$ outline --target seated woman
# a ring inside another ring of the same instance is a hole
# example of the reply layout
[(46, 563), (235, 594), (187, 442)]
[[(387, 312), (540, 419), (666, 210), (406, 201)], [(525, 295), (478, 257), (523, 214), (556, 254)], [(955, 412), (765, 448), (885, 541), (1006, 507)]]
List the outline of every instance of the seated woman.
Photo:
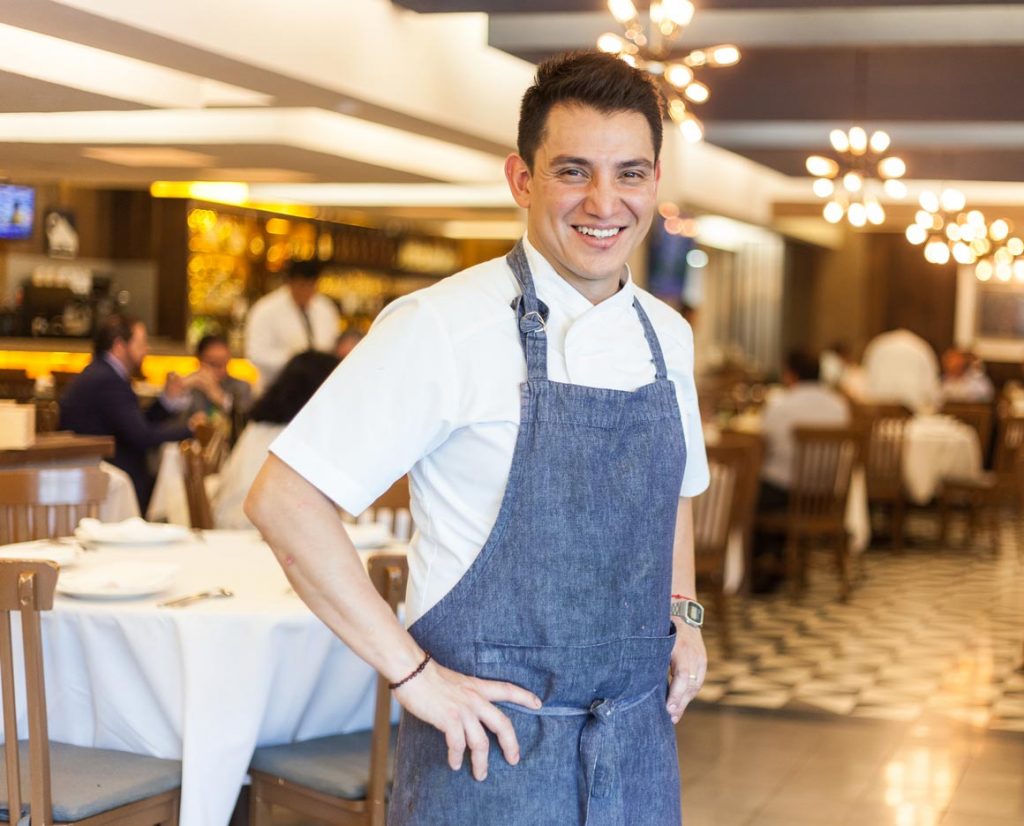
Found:
[(253, 527), (242, 510), (242, 505), (249, 488), (266, 458), (270, 444), (306, 403), (340, 362), (334, 355), (310, 350), (293, 356), (274, 381), (256, 401), (250, 411), (249, 421), (221, 469), (219, 486), (212, 500), (214, 523), (220, 529), (243, 529)]

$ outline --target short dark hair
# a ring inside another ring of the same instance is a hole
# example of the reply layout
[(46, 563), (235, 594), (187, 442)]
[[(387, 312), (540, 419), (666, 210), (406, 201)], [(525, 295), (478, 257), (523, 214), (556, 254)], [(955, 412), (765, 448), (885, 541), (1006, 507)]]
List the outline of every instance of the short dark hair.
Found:
[(319, 278), (323, 269), (323, 265), (315, 259), (309, 260), (293, 260), (288, 264), (285, 275), (288, 280), (296, 279), (315, 280)]
[(134, 328), (139, 320), (126, 314), (114, 313), (101, 320), (96, 326), (93, 339), (94, 353), (98, 355), (109, 352), (119, 338), (127, 343), (132, 337)]
[(517, 139), (518, 153), (532, 171), (536, 150), (543, 140), (548, 115), (552, 107), (560, 103), (572, 103), (589, 106), (603, 113), (634, 112), (644, 115), (650, 127), (655, 161), (659, 157), (663, 134), (664, 100), (650, 75), (609, 54), (595, 51), (576, 51), (558, 55), (539, 64), (534, 82), (522, 97)]
[(793, 373), (799, 381), (808, 382), (818, 381), (820, 377), (820, 367), (819, 360), (804, 351), (794, 350), (788, 354), (785, 365), (787, 370)]
[(249, 420), (277, 424), (287, 424), (297, 414), (340, 362), (335, 355), (315, 350), (307, 350), (292, 357), (286, 364), (281, 372), (254, 404), (249, 415)]
[(226, 337), (220, 334), (207, 334), (202, 337), (197, 344), (195, 352), (197, 358), (201, 359), (206, 350), (213, 346), (221, 345), (225, 347), (229, 347)]

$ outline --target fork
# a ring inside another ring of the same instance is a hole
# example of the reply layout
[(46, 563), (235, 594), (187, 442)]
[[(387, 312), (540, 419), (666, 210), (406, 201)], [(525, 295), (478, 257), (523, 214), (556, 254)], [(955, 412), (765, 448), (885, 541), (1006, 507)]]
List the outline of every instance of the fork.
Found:
[(218, 588), (199, 592), (158, 603), (156, 607), (167, 608), (175, 608), (184, 607), (199, 601), (210, 599), (229, 598), (234, 596), (234, 592), (226, 587)]

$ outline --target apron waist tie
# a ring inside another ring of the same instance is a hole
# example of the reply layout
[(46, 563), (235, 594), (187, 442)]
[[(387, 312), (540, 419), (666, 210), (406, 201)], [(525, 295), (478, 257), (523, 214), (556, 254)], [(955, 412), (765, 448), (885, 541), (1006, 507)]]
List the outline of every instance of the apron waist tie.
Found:
[(545, 706), (540, 709), (532, 709), (516, 706), (518, 711), (537, 716), (550, 716), (561, 717), (588, 716), (580, 738), (579, 755), (582, 771), (581, 806), (583, 826), (598, 826), (590, 819), (590, 802), (593, 797), (602, 797), (601, 787), (608, 787), (613, 778), (601, 781), (600, 788), (596, 782), (600, 767), (602, 775), (614, 771), (614, 766), (599, 765), (604, 745), (612, 731), (612, 715), (626, 711), (646, 700), (660, 688), (656, 685), (642, 695), (619, 699), (597, 699), (587, 708), (567, 706)]

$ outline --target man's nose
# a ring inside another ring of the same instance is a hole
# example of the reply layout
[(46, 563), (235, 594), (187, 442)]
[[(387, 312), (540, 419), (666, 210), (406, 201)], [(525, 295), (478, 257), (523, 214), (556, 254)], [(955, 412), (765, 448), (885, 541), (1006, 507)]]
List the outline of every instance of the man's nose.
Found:
[(584, 205), (587, 213), (599, 217), (608, 216), (614, 213), (618, 202), (618, 194), (613, 182), (601, 176), (594, 176), (588, 188), (586, 200)]

